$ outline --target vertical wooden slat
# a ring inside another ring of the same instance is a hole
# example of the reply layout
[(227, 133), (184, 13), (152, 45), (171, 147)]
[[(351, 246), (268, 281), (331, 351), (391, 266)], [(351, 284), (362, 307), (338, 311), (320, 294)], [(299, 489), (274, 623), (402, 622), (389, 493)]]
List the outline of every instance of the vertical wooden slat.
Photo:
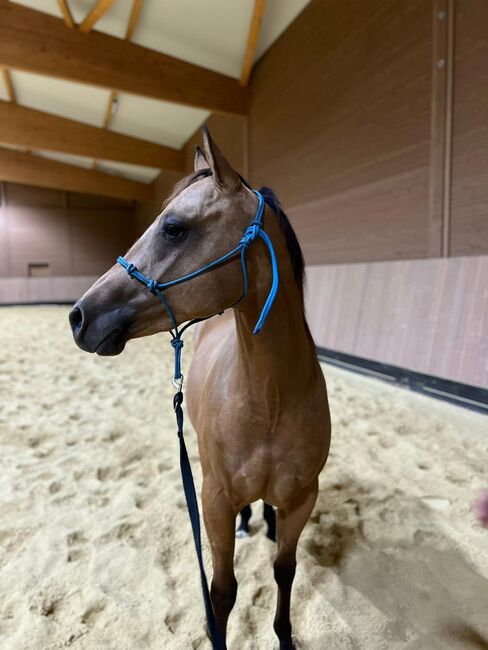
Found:
[(63, 16), (63, 20), (68, 28), (73, 29), (75, 25), (71, 12), (66, 0), (58, 0), (58, 4)]
[(447, 7), (447, 40), (446, 63), (446, 105), (445, 128), (444, 167), (443, 203), (442, 234), (442, 255), (447, 258), (450, 254), (450, 234), (451, 212), (452, 170), (452, 146), (453, 124), (453, 94), (454, 62), (455, 4), (455, 0), (448, 0)]
[(6, 88), (8, 97), (10, 102), (16, 103), (16, 96), (14, 88), (8, 67), (4, 66), (0, 66), (0, 70), (3, 82)]
[(142, 4), (142, 0), (134, 0), (132, 5), (131, 12), (125, 38), (130, 41), (132, 38), (139, 19), (139, 16)]
[(454, 48), (454, 0), (434, 0), (433, 31), (432, 83), (431, 106), (431, 138), (430, 169), (428, 249), (431, 256), (449, 256), (450, 220), (451, 174), (452, 154), (452, 115)]
[(93, 8), (85, 18), (79, 26), (79, 32), (86, 33), (92, 30), (96, 23), (110, 8), (115, 0), (98, 0), (98, 1)]
[(431, 104), (430, 166), (429, 193), (429, 206), (428, 251), (430, 256), (437, 257), (442, 255), (442, 223), (444, 187), (444, 156), (445, 134), (446, 78), (447, 26), (447, 10), (448, 0), (434, 0), (433, 7), (433, 24), (432, 28), (433, 36), (432, 69)]

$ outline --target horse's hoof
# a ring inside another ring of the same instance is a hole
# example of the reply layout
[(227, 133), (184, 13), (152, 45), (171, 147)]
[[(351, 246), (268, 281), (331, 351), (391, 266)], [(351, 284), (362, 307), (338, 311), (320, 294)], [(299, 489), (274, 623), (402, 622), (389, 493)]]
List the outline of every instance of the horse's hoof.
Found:
[(246, 538), (250, 536), (249, 532), (243, 529), (237, 529), (235, 535), (235, 536), (237, 539), (241, 539)]

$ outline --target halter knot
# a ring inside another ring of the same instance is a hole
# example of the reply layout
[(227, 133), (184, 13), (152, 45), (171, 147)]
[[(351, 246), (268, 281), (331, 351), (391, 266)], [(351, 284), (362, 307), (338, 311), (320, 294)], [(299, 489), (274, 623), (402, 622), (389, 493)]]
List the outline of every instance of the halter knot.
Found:
[(178, 338), (175, 338), (171, 340), (171, 343), (172, 347), (176, 350), (180, 350), (182, 349), (184, 345), (184, 341), (182, 339)]
[(134, 273), (137, 271), (137, 267), (132, 263), (128, 263), (126, 269), (127, 274), (132, 278), (134, 277)]
[(158, 282), (153, 279), (150, 279), (147, 284), (147, 286), (148, 290), (152, 293), (154, 293), (154, 292), (157, 287)]
[(258, 236), (261, 228), (260, 222), (254, 221), (246, 229), (243, 237), (240, 241), (240, 245), (246, 249)]

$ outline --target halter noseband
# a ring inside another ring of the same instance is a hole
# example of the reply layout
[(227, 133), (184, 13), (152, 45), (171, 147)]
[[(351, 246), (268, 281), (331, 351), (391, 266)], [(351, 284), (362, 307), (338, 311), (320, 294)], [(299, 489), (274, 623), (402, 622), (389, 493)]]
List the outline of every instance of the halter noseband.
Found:
[(135, 279), (147, 288), (161, 303), (172, 325), (174, 331), (170, 331), (172, 338), (171, 342), (175, 352), (175, 371), (173, 381), (176, 388), (181, 388), (183, 377), (181, 370), (181, 350), (183, 346), (182, 335), (189, 326), (206, 319), (202, 318), (192, 320), (179, 330), (174, 314), (164, 294), (165, 289), (181, 284), (199, 276), (223, 264), (238, 255), (240, 256), (243, 279), (243, 291), (238, 300), (229, 307), (233, 307), (244, 299), (248, 291), (248, 274), (246, 260), (246, 249), (259, 237), (263, 240), (269, 250), (272, 272), (272, 283), (269, 293), (253, 330), (253, 334), (259, 334), (264, 325), (278, 292), (279, 280), (278, 266), (275, 252), (272, 242), (263, 228), (264, 198), (260, 192), (252, 190), (258, 198), (258, 207), (254, 219), (245, 230), (244, 235), (237, 246), (224, 255), (204, 266), (192, 272), (177, 279), (165, 282), (159, 282), (142, 274), (135, 265), (129, 262), (122, 256), (117, 257), (117, 261), (126, 271), (130, 278)]

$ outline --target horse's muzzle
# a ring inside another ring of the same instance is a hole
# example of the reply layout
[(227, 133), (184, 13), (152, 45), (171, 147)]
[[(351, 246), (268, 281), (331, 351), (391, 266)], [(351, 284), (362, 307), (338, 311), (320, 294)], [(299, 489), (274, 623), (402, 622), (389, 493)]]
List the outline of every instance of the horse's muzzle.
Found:
[(69, 319), (74, 339), (79, 348), (87, 352), (96, 353), (102, 356), (113, 356), (121, 353), (125, 346), (129, 324), (129, 316), (128, 309), (124, 306), (114, 308), (107, 312), (103, 312), (98, 309), (90, 310), (81, 298), (69, 314)]

